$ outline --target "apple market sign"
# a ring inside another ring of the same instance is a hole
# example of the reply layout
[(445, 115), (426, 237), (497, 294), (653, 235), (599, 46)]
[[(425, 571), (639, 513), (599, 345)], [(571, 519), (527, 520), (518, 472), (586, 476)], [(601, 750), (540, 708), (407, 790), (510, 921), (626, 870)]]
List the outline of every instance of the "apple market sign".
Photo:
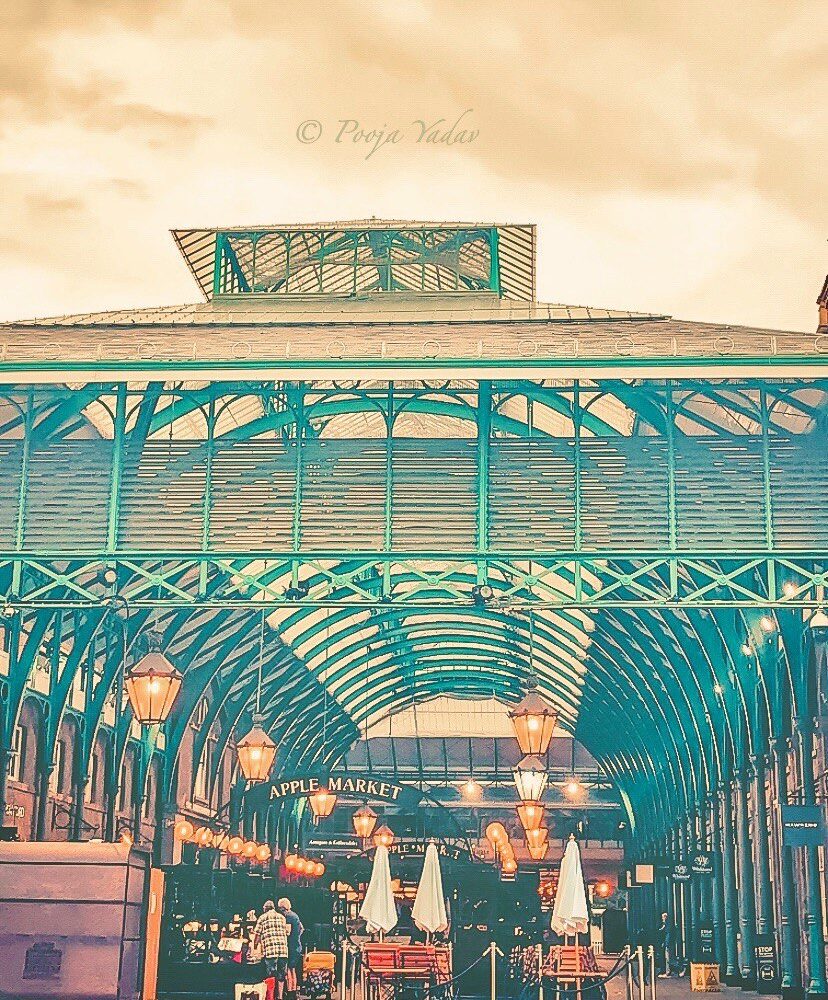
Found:
[(327, 778), (317, 775), (296, 775), (280, 778), (267, 784), (254, 786), (247, 793), (247, 799), (265, 797), (269, 803), (278, 803), (310, 796), (322, 787), (337, 795), (352, 797), (361, 800), (375, 801), (408, 806), (415, 805), (421, 798), (420, 793), (414, 788), (402, 785), (384, 778), (370, 775), (345, 773)]

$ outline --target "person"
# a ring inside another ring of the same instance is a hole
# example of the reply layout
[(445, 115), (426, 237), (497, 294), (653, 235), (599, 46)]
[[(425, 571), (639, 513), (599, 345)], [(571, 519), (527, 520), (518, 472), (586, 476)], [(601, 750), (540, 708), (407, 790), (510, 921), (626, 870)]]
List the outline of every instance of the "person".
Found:
[(288, 952), (285, 988), (286, 994), (286, 1000), (296, 1000), (302, 963), (302, 936), (304, 928), (298, 915), (293, 911), (290, 899), (282, 896), (278, 901), (278, 908), (285, 919), (288, 927)]
[(267, 900), (264, 904), (263, 911), (256, 923), (252, 937), (252, 944), (261, 948), (266, 970), (266, 975), (275, 979), (276, 987), (275, 996), (281, 1000), (283, 995), (288, 955), (288, 926), (284, 916), (276, 908), (272, 900)]
[(670, 974), (670, 953), (672, 945), (672, 930), (669, 919), (668, 913), (664, 912), (661, 915), (661, 921), (657, 933), (657, 953), (659, 960), (659, 965), (663, 964), (663, 971), (659, 973), (659, 978), (667, 978)]

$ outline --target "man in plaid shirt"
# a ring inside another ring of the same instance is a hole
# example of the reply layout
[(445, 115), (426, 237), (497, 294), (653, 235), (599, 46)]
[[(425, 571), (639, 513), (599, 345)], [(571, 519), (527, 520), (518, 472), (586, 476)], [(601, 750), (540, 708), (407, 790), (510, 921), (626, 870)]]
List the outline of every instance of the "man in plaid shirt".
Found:
[(285, 918), (275, 907), (274, 902), (269, 900), (264, 903), (263, 912), (258, 919), (252, 935), (252, 943), (261, 947), (268, 976), (276, 979), (276, 996), (281, 999), (286, 974), (288, 953), (288, 927)]

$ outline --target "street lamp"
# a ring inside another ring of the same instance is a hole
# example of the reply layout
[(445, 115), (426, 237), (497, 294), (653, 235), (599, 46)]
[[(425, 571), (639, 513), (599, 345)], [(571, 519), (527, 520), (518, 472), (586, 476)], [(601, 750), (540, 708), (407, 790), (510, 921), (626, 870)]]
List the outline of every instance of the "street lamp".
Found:
[(353, 814), (352, 821), (355, 832), (362, 840), (367, 840), (372, 834), (376, 825), (377, 819), (377, 814), (365, 802), (362, 807)]
[(153, 632), (147, 636), (150, 647), (145, 655), (125, 673), (124, 683), (135, 718), (143, 726), (158, 725), (164, 723), (182, 686), (183, 676), (160, 651), (160, 634)]
[(557, 713), (542, 697), (533, 683), (520, 703), (508, 713), (512, 723), (519, 746), (524, 755), (542, 755), (546, 753), (557, 721)]
[(537, 755), (530, 755), (524, 757), (513, 769), (513, 776), (518, 795), (521, 800), (537, 801), (541, 800), (547, 785), (548, 777), (544, 761)]

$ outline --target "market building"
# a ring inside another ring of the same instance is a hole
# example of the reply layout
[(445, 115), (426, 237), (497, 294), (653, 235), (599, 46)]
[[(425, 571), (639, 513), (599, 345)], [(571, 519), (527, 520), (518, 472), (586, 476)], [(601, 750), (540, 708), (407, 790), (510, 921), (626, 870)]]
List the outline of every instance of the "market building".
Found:
[[(626, 911), (627, 936), (653, 935), (663, 911), (671, 915), (676, 962), (695, 960), (701, 940), (729, 983), (783, 990), (826, 994), (824, 826), (828, 547), (826, 389), (828, 285), (821, 291), (816, 332), (802, 333), (679, 321), (667, 316), (537, 302), (535, 226), (365, 221), (173, 233), (204, 300), (198, 304), (36, 319), (0, 325), (0, 795), (6, 840), (129, 842), (166, 873), (163, 943), (186, 924), (260, 905), (264, 886), (290, 886), (313, 915), (319, 946), (335, 945), (354, 916), (378, 830), (388, 828), (401, 901), (431, 839), (440, 845), (458, 923), (486, 925), (478, 909), (493, 887), (526, 908), (514, 924), (540, 926), (569, 837), (578, 838), (593, 912)], [(545, 745), (520, 745), (520, 708), (527, 694), (544, 705)], [(504, 824), (511, 861), (489, 827)]]

